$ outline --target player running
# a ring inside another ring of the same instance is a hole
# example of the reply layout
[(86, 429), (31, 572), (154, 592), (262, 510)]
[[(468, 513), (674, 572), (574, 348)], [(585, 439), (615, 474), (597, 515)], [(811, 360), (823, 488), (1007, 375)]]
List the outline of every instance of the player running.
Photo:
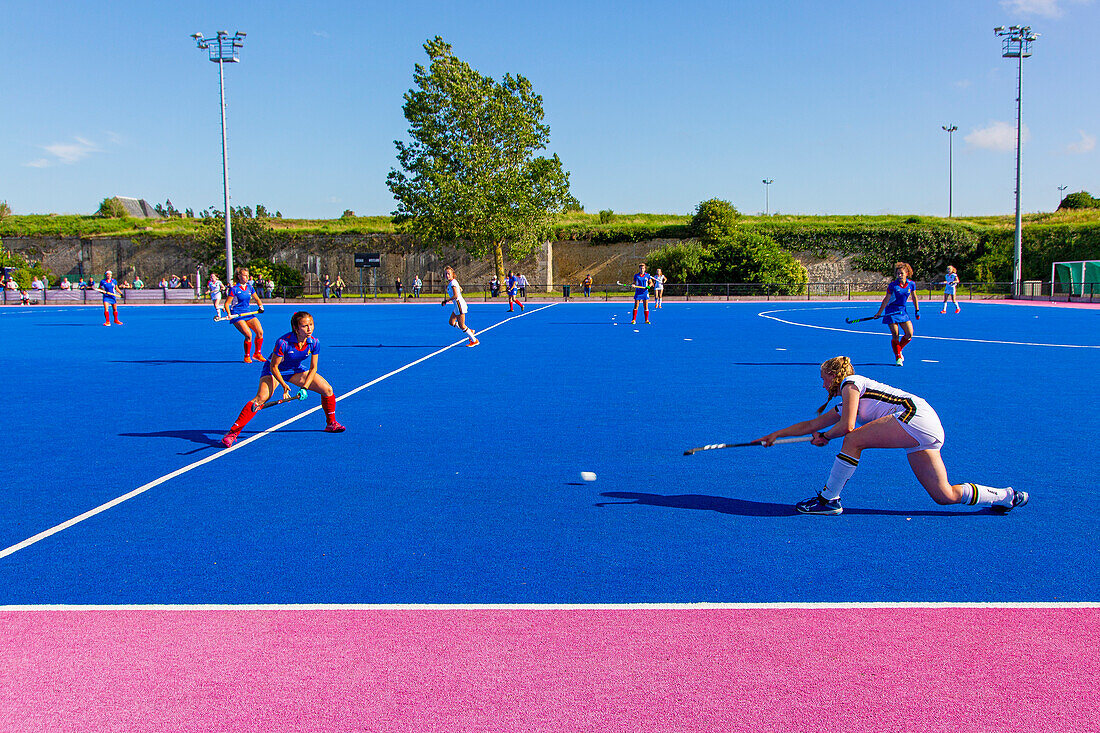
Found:
[(209, 278), (207, 286), (208, 294), (215, 308), (216, 314), (215, 318), (222, 317), (225, 312), (222, 302), (223, 294), (225, 291), (225, 286), (220, 280), (216, 273), (211, 272)]
[[(467, 346), (472, 348), (480, 343), (475, 334), (474, 330), (466, 325), (466, 317), (468, 310), (468, 306), (462, 295), (462, 289), (456, 278), (453, 268), (449, 266), (444, 269), (444, 279), (446, 296), (441, 305), (445, 306), (449, 303), (454, 303), (454, 308), (449, 320), (450, 325), (466, 333), (469, 339)], [(510, 301), (512, 296), (510, 291)]]
[[(236, 269), (235, 284), (229, 288), (225, 309), (230, 316), (230, 321), (244, 337), (245, 363), (251, 363), (254, 359), (258, 361), (267, 361), (262, 354), (263, 330), (257, 315), (263, 312), (263, 303), (256, 292), (249, 276), (248, 267), (240, 267)], [(255, 345), (253, 353), (253, 334), (255, 334)], [(254, 298), (255, 305), (251, 304)]]
[(523, 302), (519, 299), (518, 294), (520, 283), (519, 278), (510, 270), (506, 282), (506, 291), (508, 296), (509, 312), (514, 312), (513, 304), (518, 305), (522, 313), (524, 307)]
[[(887, 293), (873, 319), (882, 316), (882, 323), (888, 325), (892, 335), (892, 349), (896, 359), (896, 366), (903, 366), (904, 362), (902, 351), (913, 338), (913, 325), (907, 310), (907, 301), (911, 296), (914, 306), (916, 319), (920, 319), (920, 311), (916, 293), (916, 285), (910, 279), (913, 273), (911, 266), (904, 262), (897, 262), (894, 266), (896, 279), (887, 287)], [(905, 331), (899, 339), (899, 327)]]
[(954, 305), (956, 314), (960, 313), (960, 307), (956, 299), (956, 288), (959, 282), (956, 267), (948, 265), (944, 283), (943, 306), (940, 312), (942, 314), (946, 313), (948, 300), (949, 298)]
[(276, 383), (283, 388), (283, 399), (290, 399), (291, 384), (297, 386), (299, 394), (307, 390), (319, 393), (326, 420), (325, 432), (336, 433), (344, 432), (346, 428), (335, 420), (335, 407), (336, 399), (332, 387), (317, 371), (319, 348), (319, 341), (313, 336), (314, 322), (309, 312), (299, 311), (291, 317), (292, 330), (278, 339), (269, 361), (263, 365), (257, 394), (241, 411), (237, 419), (221, 441), (226, 447), (232, 446), (238, 438), (242, 429), (274, 392)]
[(644, 323), (649, 325), (648, 296), (648, 289), (653, 281), (653, 276), (646, 272), (646, 263), (639, 264), (639, 272), (635, 274), (633, 278), (634, 296), (634, 304), (631, 325), (635, 324), (638, 311), (639, 301), (643, 304)]
[(95, 289), (103, 294), (104, 326), (111, 326), (111, 314), (116, 325), (124, 325), (118, 318), (117, 305), (117, 296), (121, 295), (121, 289), (118, 283), (114, 280), (112, 271), (107, 270)]
[(857, 468), (862, 451), (869, 448), (906, 448), (910, 465), (917, 479), (938, 505), (963, 504), (971, 506), (992, 506), (1003, 512), (1025, 505), (1029, 498), (1028, 493), (1010, 488), (997, 488), (971, 483), (951, 485), (940, 451), (944, 443), (944, 431), (936, 412), (926, 401), (915, 395), (855, 374), (849, 357), (837, 356), (821, 364), (820, 374), (829, 399), (840, 396), (842, 404), (822, 415), (829, 401), (819, 408), (817, 418), (797, 423), (764, 436), (758, 442), (770, 447), (778, 438), (811, 435), (815, 446), (825, 446), (831, 439), (844, 437), (842, 446), (827, 477), (824, 488), (815, 496), (798, 503), (795, 508), (801, 513), (829, 515), (841, 513), (840, 493)]

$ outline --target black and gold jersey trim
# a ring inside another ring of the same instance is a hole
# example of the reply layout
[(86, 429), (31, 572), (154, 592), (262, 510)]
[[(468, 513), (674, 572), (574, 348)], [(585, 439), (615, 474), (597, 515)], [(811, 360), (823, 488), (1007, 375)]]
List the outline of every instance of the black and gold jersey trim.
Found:
[(873, 389), (866, 389), (861, 398), (873, 399), (897, 406), (904, 407), (903, 413), (897, 417), (902, 422), (907, 423), (915, 416), (916, 406), (914, 402), (911, 398), (892, 395)]

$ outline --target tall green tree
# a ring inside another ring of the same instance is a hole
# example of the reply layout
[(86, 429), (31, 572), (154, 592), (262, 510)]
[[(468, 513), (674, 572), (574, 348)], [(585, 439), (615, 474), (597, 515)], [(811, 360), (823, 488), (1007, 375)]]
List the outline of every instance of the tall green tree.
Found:
[(550, 129), (545, 123), (542, 97), (534, 93), (531, 82), (523, 76), (507, 74), (498, 82), (479, 73), (452, 53), (452, 47), (438, 36), (423, 45), (431, 64), (414, 66), (414, 88), (405, 93), (404, 114), (409, 123), (410, 142), (395, 141), (399, 166), (390, 170), (386, 181), (398, 204), (393, 214), (398, 225), (424, 243), (459, 245), (476, 257), (491, 256), (497, 277), (503, 279), (504, 253), (517, 260), (529, 256), (547, 235), (555, 214), (580, 205), (569, 193), (569, 176), (558, 157), (535, 156), (549, 143)]

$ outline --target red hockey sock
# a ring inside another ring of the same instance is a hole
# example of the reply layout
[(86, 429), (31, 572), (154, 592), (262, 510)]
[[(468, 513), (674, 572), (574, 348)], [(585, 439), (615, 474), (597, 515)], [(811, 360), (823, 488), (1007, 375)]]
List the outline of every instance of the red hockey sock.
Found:
[(255, 339), (255, 355), (260, 355), (262, 351), (263, 337), (262, 335), (257, 335)]
[(335, 422), (335, 411), (336, 399), (335, 395), (321, 396), (321, 404), (326, 417), (327, 422), (331, 424)]
[(901, 352), (899, 342), (896, 340), (892, 340), (892, 350), (895, 356), (895, 358), (899, 357)]
[(252, 418), (255, 414), (254, 403), (251, 401), (244, 406), (237, 419), (231, 427), (231, 432), (239, 432)]
[(244, 339), (244, 346), (245, 356), (247, 357), (251, 355), (252, 340), (249, 338)]
[(632, 317), (632, 321), (636, 321), (637, 311), (637, 307), (636, 304), (633, 310)]
[(900, 355), (903, 350), (911, 341), (911, 339), (899, 341), (898, 346), (898, 354)]

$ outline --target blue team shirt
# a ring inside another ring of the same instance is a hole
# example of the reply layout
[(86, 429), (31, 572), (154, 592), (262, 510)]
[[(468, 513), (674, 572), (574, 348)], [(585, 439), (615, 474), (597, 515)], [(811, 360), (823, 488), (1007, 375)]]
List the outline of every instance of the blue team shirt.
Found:
[(112, 303), (116, 302), (115, 298), (118, 293), (116, 291), (118, 288), (117, 282), (113, 279), (103, 279), (98, 283), (98, 288), (104, 292), (104, 300)]
[(509, 276), (507, 279), (506, 288), (509, 294), (515, 295), (518, 290), (518, 284), (517, 279), (513, 276)]
[(229, 295), (235, 299), (231, 311), (233, 315), (238, 315), (252, 310), (250, 303), (251, 297), (255, 294), (255, 290), (251, 281), (244, 285), (236, 284), (229, 288)]
[(958, 283), (959, 279), (958, 275), (954, 273), (948, 273), (945, 278), (945, 293), (954, 293), (956, 284)]
[[(278, 339), (271, 355), (271, 359), (277, 356), (281, 358), (279, 369), (280, 373), (285, 376), (297, 373), (303, 373), (309, 370), (312, 356), (319, 353), (319, 341), (314, 337), (309, 337), (304, 344), (304, 348), (300, 349), (296, 336), (293, 332), (289, 332)], [(271, 375), (270, 361), (264, 363), (262, 375)]]
[(633, 279), (635, 287), (635, 300), (648, 300), (648, 289), (651, 276), (647, 273), (636, 273)]
[(916, 289), (915, 283), (911, 280), (907, 280), (906, 285), (901, 287), (895, 279), (888, 287), (888, 294), (892, 299), (888, 302), (883, 316), (890, 316), (903, 314), (907, 315), (906, 303)]

